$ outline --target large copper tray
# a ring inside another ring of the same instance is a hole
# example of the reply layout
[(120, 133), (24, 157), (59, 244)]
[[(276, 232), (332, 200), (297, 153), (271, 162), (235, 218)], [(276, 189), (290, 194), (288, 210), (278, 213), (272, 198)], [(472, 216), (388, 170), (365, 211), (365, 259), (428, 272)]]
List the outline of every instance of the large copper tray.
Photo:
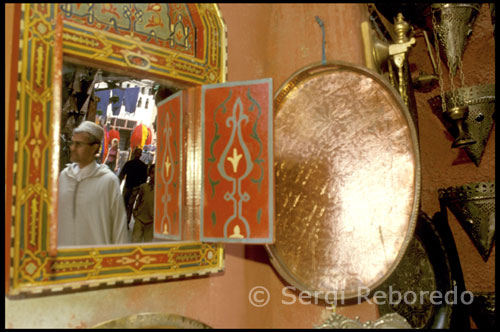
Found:
[(315, 64), (299, 70), (280, 87), (274, 98), (275, 126), (276, 243), (266, 247), (274, 267), (286, 281), (301, 291), (306, 291), (321, 299), (349, 299), (362, 297), (382, 283), (394, 271), (412, 237), (418, 215), (420, 191), (420, 165), (417, 134), (409, 112), (394, 88), (381, 76), (367, 69), (339, 62), (331, 62), (324, 65)]

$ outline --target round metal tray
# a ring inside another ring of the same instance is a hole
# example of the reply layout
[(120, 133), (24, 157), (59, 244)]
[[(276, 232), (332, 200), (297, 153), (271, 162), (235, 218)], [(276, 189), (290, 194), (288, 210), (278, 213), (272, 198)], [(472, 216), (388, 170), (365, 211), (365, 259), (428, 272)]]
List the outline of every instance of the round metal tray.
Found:
[(367, 69), (340, 62), (329, 62), (325, 64), (314, 64), (297, 71), (280, 88), (274, 98), (274, 119), (275, 139), (274, 143), (275, 173), (276, 243), (266, 246), (271, 262), (280, 275), (293, 286), (318, 298), (342, 300), (364, 296), (383, 282), (394, 271), (412, 237), (418, 214), (420, 191), (420, 165), (417, 134), (409, 112), (396, 91), (382, 76)]

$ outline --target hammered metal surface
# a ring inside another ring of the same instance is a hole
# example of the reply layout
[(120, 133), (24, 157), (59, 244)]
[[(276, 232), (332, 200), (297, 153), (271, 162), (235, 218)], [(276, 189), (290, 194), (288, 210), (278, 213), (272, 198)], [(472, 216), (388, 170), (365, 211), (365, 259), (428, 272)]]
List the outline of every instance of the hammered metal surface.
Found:
[(276, 243), (268, 248), (274, 265), (286, 280), (303, 289), (330, 294), (344, 298), (357, 297), (361, 288), (369, 288), (383, 281), (401, 258), (414, 229), (415, 200), (417, 188), (418, 147), (401, 106), (388, 85), (361, 71), (350, 71), (340, 67), (336, 70), (324, 71), (293, 82), (294, 88), (284, 87), (291, 91), (283, 98), (283, 94), (277, 94), (279, 103), (275, 108)]

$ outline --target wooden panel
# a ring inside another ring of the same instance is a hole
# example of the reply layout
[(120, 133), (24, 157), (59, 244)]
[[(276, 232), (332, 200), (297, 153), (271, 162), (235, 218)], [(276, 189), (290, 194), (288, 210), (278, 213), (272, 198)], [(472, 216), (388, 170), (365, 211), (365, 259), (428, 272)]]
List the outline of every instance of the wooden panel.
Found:
[(272, 243), (274, 238), (273, 223), (273, 154), (272, 150), (273, 140), (272, 115), (272, 79), (209, 85), (202, 86), (201, 109), (202, 142), (201, 147), (202, 170), (200, 214), (201, 234), (201, 241), (214, 242)]
[(158, 113), (157, 156), (155, 174), (155, 214), (154, 237), (163, 239), (180, 240), (182, 232), (182, 196), (184, 184), (182, 180), (183, 172), (183, 132), (182, 128), (183, 120), (183, 90), (173, 95), (158, 104)]

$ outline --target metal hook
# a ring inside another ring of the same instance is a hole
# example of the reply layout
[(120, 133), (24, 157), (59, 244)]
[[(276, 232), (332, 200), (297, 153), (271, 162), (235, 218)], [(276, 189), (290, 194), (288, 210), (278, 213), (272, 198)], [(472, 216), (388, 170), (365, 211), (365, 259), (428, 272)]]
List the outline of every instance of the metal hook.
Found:
[(322, 63), (323, 65), (326, 64), (325, 45), (325, 35), (324, 24), (322, 20), (317, 16), (315, 16), (315, 18), (320, 27), (322, 31)]

